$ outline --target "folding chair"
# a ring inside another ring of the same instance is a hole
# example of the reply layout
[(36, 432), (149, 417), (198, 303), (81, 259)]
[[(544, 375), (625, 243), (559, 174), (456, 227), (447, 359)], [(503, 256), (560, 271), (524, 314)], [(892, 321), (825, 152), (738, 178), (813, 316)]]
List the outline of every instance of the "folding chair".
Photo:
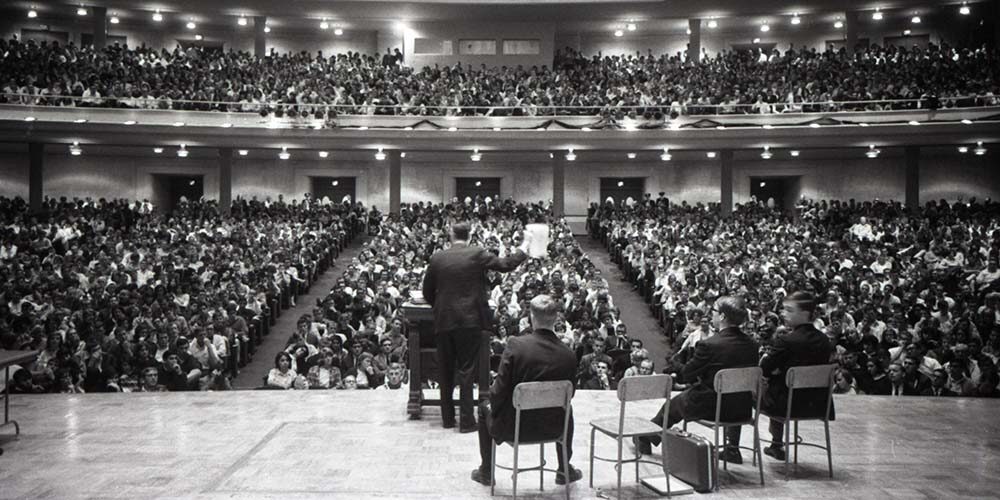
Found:
[[(833, 364), (825, 365), (801, 366), (791, 367), (787, 370), (785, 380), (788, 391), (787, 407), (785, 415), (776, 416), (765, 413), (768, 417), (785, 423), (785, 439), (786, 447), (794, 447), (794, 462), (797, 470), (798, 446), (809, 446), (826, 450), (828, 461), (829, 476), (833, 478), (832, 465), (832, 452), (830, 440), (829, 421), (834, 385), (834, 375), (837, 365)], [(807, 389), (811, 388), (825, 388), (827, 393), (827, 400), (824, 414), (820, 417), (792, 417), (793, 396), (796, 390)], [(826, 446), (804, 442), (798, 432), (798, 425), (799, 421), (822, 421), (824, 426)], [(785, 460), (785, 479), (789, 480), (789, 462), (790, 450), (786, 449)], [(795, 441), (790, 440), (791, 426), (794, 426)]]

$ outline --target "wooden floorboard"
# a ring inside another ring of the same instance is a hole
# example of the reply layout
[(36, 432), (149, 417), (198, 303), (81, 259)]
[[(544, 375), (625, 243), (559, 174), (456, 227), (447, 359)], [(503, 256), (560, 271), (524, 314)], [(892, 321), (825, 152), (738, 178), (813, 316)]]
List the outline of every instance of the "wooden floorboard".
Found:
[[(479, 462), (476, 436), (439, 428), (436, 409), (426, 409), (424, 420), (407, 420), (405, 391), (242, 391), (217, 393), (116, 394), (14, 396), (11, 415), (22, 423), (22, 435), (14, 441), (11, 427), (0, 429), (0, 499), (168, 499), (451, 498), (486, 499), (490, 489), (469, 480), (469, 473)], [(746, 451), (744, 465), (730, 467), (732, 476), (723, 475), (723, 488), (714, 498), (804, 498), (815, 499), (870, 498), (941, 499), (996, 498), (1000, 493), (1000, 400), (863, 397), (837, 397), (838, 419), (832, 426), (835, 478), (828, 479), (823, 451), (802, 449), (796, 478), (785, 482), (780, 463), (765, 456), (765, 487), (760, 487)], [(572, 499), (613, 498), (615, 479), (612, 464), (596, 463), (594, 489), (587, 485), (590, 419), (617, 414), (615, 393), (580, 391), (573, 400), (576, 419), (573, 464), (583, 470), (585, 479), (571, 486)], [(538, 473), (527, 473), (519, 478), (519, 498), (562, 498), (563, 490), (547, 475), (544, 492), (538, 489)], [(657, 495), (634, 482), (634, 469), (625, 468), (623, 498), (652, 498)], [(822, 439), (822, 425), (803, 424), (801, 431), (807, 442)], [(497, 496), (511, 496), (511, 477), (498, 473)], [(615, 442), (598, 437), (597, 448), (599, 455), (614, 456)], [(522, 463), (537, 462), (537, 447), (522, 449)], [(502, 463), (511, 461), (511, 448), (503, 446), (498, 453)], [(642, 476), (661, 474), (658, 466), (642, 466)], [(635, 408), (642, 415), (652, 415), (656, 403)], [(747, 445), (753, 434), (745, 428), (742, 438)], [(555, 464), (554, 449), (547, 449), (547, 458)], [(761, 433), (766, 436), (767, 421), (761, 420)]]

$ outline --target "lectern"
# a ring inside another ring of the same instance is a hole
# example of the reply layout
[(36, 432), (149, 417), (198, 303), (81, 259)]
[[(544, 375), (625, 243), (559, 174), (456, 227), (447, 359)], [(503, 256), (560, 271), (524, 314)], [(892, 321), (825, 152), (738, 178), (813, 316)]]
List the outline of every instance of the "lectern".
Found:
[[(438, 389), (432, 389), (433, 397), (424, 397), (423, 384), (428, 381), (438, 382), (438, 365), (433, 313), (430, 305), (405, 302), (402, 307), (408, 341), (408, 361), (410, 373), (409, 382), (410, 391), (407, 407), (407, 412), (410, 419), (421, 419), (422, 407), (427, 406), (440, 407), (440, 402)], [(489, 377), (489, 337), (484, 335), (477, 368), (479, 393), (479, 399), (488, 398)], [(455, 404), (459, 404), (458, 389), (456, 384)]]

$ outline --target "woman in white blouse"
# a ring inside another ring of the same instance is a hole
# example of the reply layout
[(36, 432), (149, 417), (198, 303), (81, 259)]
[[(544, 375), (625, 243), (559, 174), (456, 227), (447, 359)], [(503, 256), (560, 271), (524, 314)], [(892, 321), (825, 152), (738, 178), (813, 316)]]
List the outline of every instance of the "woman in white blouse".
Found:
[(268, 375), (266, 384), (268, 388), (285, 389), (291, 389), (296, 378), (296, 372), (291, 368), (292, 362), (291, 356), (286, 351), (280, 351), (275, 358), (275, 368), (271, 369)]

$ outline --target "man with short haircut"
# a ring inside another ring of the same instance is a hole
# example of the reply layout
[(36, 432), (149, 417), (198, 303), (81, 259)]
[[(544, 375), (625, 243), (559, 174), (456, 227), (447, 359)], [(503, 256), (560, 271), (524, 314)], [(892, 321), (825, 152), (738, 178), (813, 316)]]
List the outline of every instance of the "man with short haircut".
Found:
[(180, 359), (178, 351), (170, 350), (163, 354), (163, 363), (159, 369), (157, 378), (158, 384), (162, 386), (167, 390), (172, 392), (177, 391), (184, 391), (188, 390), (188, 378), (180, 364)]
[(903, 368), (899, 363), (890, 363), (888, 370), (888, 376), (890, 383), (890, 395), (896, 397), (904, 395), (905, 385), (905, 380)]
[(916, 396), (920, 395), (931, 386), (931, 382), (929, 378), (924, 375), (919, 371), (920, 363), (920, 357), (914, 354), (907, 354), (904, 359), (902, 365), (904, 376), (903, 394), (909, 396)]
[(613, 364), (613, 359), (605, 353), (606, 340), (598, 335), (594, 335), (591, 339), (591, 344), (592, 352), (588, 354), (583, 355), (577, 369), (578, 382), (583, 389), (587, 385), (590, 380), (598, 376), (597, 368), (599, 363), (603, 362), (610, 368)]
[[(682, 368), (679, 379), (691, 386), (682, 393), (671, 399), (665, 425), (670, 427), (683, 420), (690, 421), (704, 419), (715, 420), (717, 395), (714, 389), (714, 379), (717, 372), (723, 369), (753, 367), (758, 363), (758, 343), (740, 330), (740, 325), (747, 320), (747, 307), (742, 297), (724, 296), (716, 300), (712, 312), (712, 323), (720, 332), (695, 344), (693, 356)], [(752, 393), (724, 394), (719, 418), (724, 421), (745, 420), (751, 416), (753, 408)], [(732, 463), (743, 463), (739, 447), (741, 426), (734, 426), (726, 429), (726, 446), (719, 459)], [(659, 437), (654, 437), (635, 439), (636, 449), (642, 454), (651, 454), (651, 444), (659, 444)], [(651, 421), (660, 426), (664, 426), (664, 406)]]
[[(510, 338), (502, 356), (497, 372), (490, 390), (490, 399), (480, 404), (479, 434), (480, 466), (472, 472), (472, 480), (485, 485), (492, 485), (491, 470), (491, 438), (497, 443), (512, 442), (514, 438), (515, 414), (512, 398), (515, 387), (522, 382), (567, 380), (573, 382), (575, 374), (575, 354), (563, 344), (553, 331), (558, 309), (555, 302), (547, 295), (540, 295), (533, 298), (530, 303), (531, 321), (535, 328), (533, 332), (526, 335)], [(520, 438), (523, 442), (554, 437), (561, 433), (565, 415), (562, 409), (522, 410)], [(571, 408), (567, 438), (567, 456), (563, 456), (562, 446), (556, 447), (560, 473), (556, 475), (556, 484), (564, 484), (568, 481), (562, 471), (571, 459), (574, 423)], [(583, 478), (580, 470), (569, 465), (569, 483)]]

